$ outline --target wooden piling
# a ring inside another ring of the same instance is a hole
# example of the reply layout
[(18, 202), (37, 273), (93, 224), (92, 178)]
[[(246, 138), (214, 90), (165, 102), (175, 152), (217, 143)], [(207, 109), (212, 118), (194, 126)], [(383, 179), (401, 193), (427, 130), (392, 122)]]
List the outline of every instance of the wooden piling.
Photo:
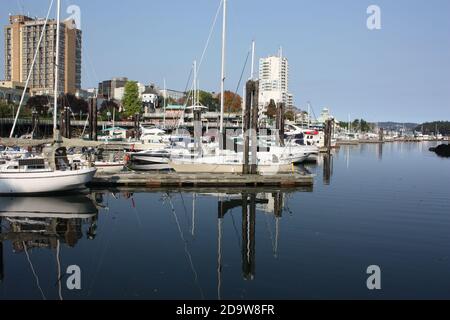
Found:
[(198, 154), (200, 154), (202, 150), (201, 145), (202, 129), (201, 113), (201, 109), (193, 109), (194, 130), (194, 146), (197, 153)]
[(384, 130), (385, 129), (381, 128), (379, 130), (379, 140), (380, 142), (384, 142)]
[(89, 140), (93, 141), (97, 141), (97, 98), (90, 98), (88, 102), (88, 106), (89, 108), (88, 112), (89, 122)]
[(250, 142), (249, 132), (251, 120), (252, 93), (254, 88), (254, 84), (253, 81), (248, 81), (246, 84), (246, 99), (244, 112), (243, 125), (243, 135), (244, 139), (243, 156), (243, 169), (242, 174), (250, 174), (249, 159), (249, 140)]
[(259, 81), (252, 81), (253, 83), (252, 99), (251, 122), (251, 131), (252, 135), (251, 138), (252, 142), (251, 149), (251, 157), (250, 174), (257, 174), (257, 160), (258, 142), (257, 138), (258, 132), (258, 123), (259, 105), (258, 107), (259, 101)]
[(285, 146), (284, 137), (284, 129), (285, 121), (284, 117), (285, 109), (285, 104), (283, 103), (278, 103), (277, 106), (276, 125), (277, 132), (278, 136), (278, 141), (279, 145), (283, 147)]
[(331, 121), (330, 119), (325, 121), (324, 133), (325, 137), (325, 147), (328, 153), (331, 149), (332, 129), (332, 119)]

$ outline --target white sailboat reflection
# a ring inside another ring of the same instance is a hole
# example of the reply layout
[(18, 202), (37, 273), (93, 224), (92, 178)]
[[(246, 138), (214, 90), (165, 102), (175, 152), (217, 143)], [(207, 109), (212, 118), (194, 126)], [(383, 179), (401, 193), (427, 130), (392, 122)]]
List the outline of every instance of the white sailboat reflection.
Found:
[(15, 197), (3, 198), (0, 202), (0, 282), (4, 277), (3, 247), (6, 240), (10, 242), (15, 253), (25, 253), (37, 286), (43, 299), (47, 299), (40, 284), (38, 275), (31, 259), (29, 252), (34, 249), (49, 249), (55, 251), (57, 270), (58, 297), (62, 300), (61, 273), (61, 265), (60, 256), (62, 243), (69, 247), (74, 247), (83, 236), (82, 224), (90, 225), (86, 233), (88, 239), (94, 239), (98, 215), (96, 203), (87, 196), (80, 194), (76, 195), (53, 197)]

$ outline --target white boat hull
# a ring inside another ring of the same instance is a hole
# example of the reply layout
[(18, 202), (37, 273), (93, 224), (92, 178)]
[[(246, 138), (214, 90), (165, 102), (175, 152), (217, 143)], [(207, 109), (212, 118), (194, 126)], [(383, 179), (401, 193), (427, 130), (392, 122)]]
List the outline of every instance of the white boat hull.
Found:
[(97, 169), (97, 172), (100, 173), (117, 173), (122, 171), (125, 165), (125, 163), (123, 162), (95, 162), (94, 165)]
[[(177, 172), (182, 173), (233, 173), (240, 174), (242, 173), (243, 165), (241, 164), (220, 164), (198, 163), (180, 162), (172, 161), (168, 164)], [(294, 170), (292, 164), (280, 164), (278, 165), (275, 164), (271, 165), (258, 165), (258, 174), (273, 174), (280, 173), (293, 172)]]
[(86, 183), (90, 182), (98, 169), (92, 168), (84, 169), (70, 171), (51, 171), (29, 172), (0, 172), (0, 194), (29, 194), (48, 193), (64, 191), (75, 190), (85, 187)]

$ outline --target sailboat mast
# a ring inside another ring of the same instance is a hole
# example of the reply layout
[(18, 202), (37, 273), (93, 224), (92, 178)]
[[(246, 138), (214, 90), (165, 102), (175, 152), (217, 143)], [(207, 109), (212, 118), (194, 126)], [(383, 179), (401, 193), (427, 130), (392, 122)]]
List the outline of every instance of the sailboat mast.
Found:
[(194, 80), (193, 83), (193, 106), (197, 105), (197, 62), (198, 61), (194, 60), (193, 65)]
[(54, 90), (54, 97), (53, 126), (53, 130), (54, 138), (56, 141), (57, 137), (57, 109), (58, 93), (59, 71), (59, 62), (60, 34), (60, 21), (61, 1), (57, 0), (57, 9), (56, 32), (56, 55), (55, 59)]
[(166, 80), (165, 78), (163, 79), (164, 85), (164, 102), (163, 119), (163, 127), (165, 130), (166, 126), (166, 107), (167, 107), (166, 103), (167, 103), (166, 99), (167, 93), (166, 84)]
[(255, 42), (253, 39), (252, 44), (252, 52), (251, 69), (251, 80), (254, 80), (254, 72), (255, 56)]
[(220, 127), (220, 133), (223, 134), (224, 132), (224, 97), (225, 75), (225, 57), (226, 35), (226, 16), (227, 4), (227, 0), (223, 0), (223, 15), (222, 36), (222, 51), (221, 72), (221, 106)]

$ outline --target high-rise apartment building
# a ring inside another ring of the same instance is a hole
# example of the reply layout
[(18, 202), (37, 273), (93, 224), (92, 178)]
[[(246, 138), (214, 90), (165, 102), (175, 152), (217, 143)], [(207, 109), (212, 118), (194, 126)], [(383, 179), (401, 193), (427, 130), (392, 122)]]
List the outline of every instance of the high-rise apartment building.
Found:
[(261, 58), (259, 64), (259, 102), (260, 114), (263, 118), (263, 114), (272, 99), (276, 103), (281, 102), (285, 103), (287, 108), (291, 108), (294, 104), (293, 100), (293, 96), (289, 91), (289, 66), (287, 58), (282, 56), (282, 50), (280, 49), (278, 56), (270, 56), (266, 58)]
[[(29, 17), (21, 15), (10, 16), (10, 24), (4, 27), (5, 38), (5, 81), (25, 82), (31, 69), (32, 63), (36, 50), (38, 50), (36, 61), (30, 78), (29, 87), (32, 94), (53, 94), (56, 54), (56, 20), (49, 20), (45, 28), (43, 38), (39, 49), (38, 45), (45, 23), (45, 19), (33, 19)], [(81, 56), (82, 32), (74, 27), (74, 22), (70, 20), (61, 23), (59, 48), (60, 56), (60, 64), (58, 68), (59, 76), (59, 86), (58, 91), (61, 93), (70, 93), (74, 94), (81, 89)]]

